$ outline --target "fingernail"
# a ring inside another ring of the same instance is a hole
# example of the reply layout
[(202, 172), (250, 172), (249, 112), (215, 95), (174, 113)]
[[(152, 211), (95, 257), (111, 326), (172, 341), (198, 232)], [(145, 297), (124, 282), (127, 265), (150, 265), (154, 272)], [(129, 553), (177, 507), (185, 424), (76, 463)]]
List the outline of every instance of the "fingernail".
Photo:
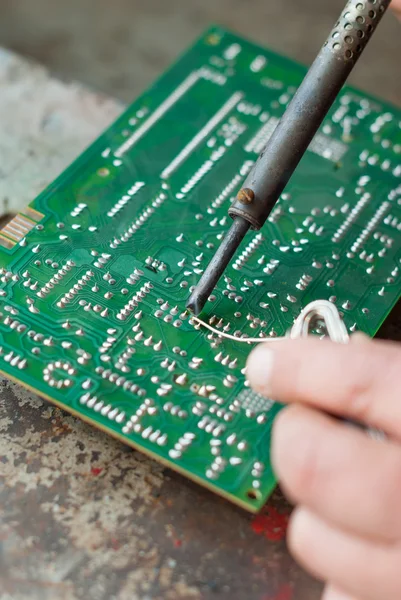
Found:
[(266, 396), (271, 395), (271, 376), (273, 368), (274, 354), (272, 350), (265, 344), (261, 344), (254, 349), (248, 358), (247, 365), (247, 378), (254, 389)]
[(355, 600), (354, 596), (351, 596), (336, 589), (330, 586), (331, 587), (327, 587), (323, 595), (322, 600)]
[(350, 341), (353, 343), (365, 343), (365, 344), (371, 341), (371, 338), (366, 334), (363, 332), (359, 331), (355, 333), (350, 337)]

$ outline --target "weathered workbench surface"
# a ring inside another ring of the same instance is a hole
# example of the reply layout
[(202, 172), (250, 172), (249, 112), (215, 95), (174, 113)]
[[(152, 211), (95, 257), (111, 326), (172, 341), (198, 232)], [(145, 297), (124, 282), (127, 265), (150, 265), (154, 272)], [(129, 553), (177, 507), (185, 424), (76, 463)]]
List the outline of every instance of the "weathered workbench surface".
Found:
[[(0, 379), (0, 599), (67, 600), (203, 599), (216, 598), (256, 600), (318, 600), (322, 587), (297, 568), (285, 548), (285, 532), (290, 508), (278, 491), (260, 516), (253, 517), (109, 437), (74, 418), (14, 384)], [(45, 71), (4, 51), (0, 51), (0, 200), (7, 211), (31, 200), (122, 109), (120, 105), (74, 85), (67, 85), (49, 78)]]

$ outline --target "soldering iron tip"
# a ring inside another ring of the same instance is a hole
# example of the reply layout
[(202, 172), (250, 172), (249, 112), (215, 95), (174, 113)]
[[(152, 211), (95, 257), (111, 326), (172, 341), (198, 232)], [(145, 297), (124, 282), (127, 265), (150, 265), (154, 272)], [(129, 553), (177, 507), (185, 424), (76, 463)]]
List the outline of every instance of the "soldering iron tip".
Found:
[(240, 217), (236, 217), (233, 221), (231, 227), (227, 232), (217, 251), (208, 265), (197, 285), (193, 291), (186, 305), (189, 310), (197, 316), (200, 314), (219, 280), (249, 228), (250, 224), (244, 219)]
[(186, 308), (192, 313), (196, 316), (198, 316), (202, 310), (203, 309), (203, 305), (199, 300), (199, 298), (196, 289), (195, 289), (189, 298), (186, 304)]

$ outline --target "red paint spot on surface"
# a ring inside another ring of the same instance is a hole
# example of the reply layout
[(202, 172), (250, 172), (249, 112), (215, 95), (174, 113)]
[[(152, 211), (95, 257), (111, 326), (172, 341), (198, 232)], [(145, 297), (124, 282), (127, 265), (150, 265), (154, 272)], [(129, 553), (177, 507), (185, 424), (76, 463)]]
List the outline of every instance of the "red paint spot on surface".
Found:
[(91, 470), (91, 474), (95, 476), (97, 476), (101, 473), (103, 469), (99, 467), (92, 467)]
[(115, 538), (111, 538), (111, 546), (113, 550), (118, 550), (120, 548), (120, 544), (118, 540)]
[(269, 506), (264, 509), (264, 511), (255, 517), (252, 522), (252, 528), (255, 533), (259, 535), (263, 535), (270, 541), (280, 541), (285, 537), (288, 525), (289, 518), (289, 514), (281, 514), (277, 512), (275, 508)]
[(291, 585), (287, 584), (283, 584), (280, 588), (276, 594), (262, 597), (262, 600), (291, 600), (293, 597), (293, 589)]
[(182, 545), (182, 540), (178, 539), (174, 539), (173, 543), (175, 548), (180, 548)]

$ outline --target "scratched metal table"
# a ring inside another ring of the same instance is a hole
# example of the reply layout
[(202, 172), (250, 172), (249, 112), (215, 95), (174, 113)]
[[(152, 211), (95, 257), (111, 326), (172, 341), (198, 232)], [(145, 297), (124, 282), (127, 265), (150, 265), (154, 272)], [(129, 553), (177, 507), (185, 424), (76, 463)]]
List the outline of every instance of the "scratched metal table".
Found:
[[(18, 386), (3, 379), (0, 383), (0, 599), (80, 600), (159, 600), (230, 598), (234, 600), (318, 600), (322, 586), (309, 577), (293, 562), (286, 549), (285, 536), (290, 508), (278, 490), (260, 516), (253, 517), (116, 441), (54, 407)], [(0, 199), (2, 212), (12, 211), (29, 201), (103, 128), (121, 111), (121, 105), (75, 85), (68, 85), (53, 79), (41, 68), (0, 49)], [(384, 333), (394, 338), (400, 338), (399, 319), (396, 313)]]

